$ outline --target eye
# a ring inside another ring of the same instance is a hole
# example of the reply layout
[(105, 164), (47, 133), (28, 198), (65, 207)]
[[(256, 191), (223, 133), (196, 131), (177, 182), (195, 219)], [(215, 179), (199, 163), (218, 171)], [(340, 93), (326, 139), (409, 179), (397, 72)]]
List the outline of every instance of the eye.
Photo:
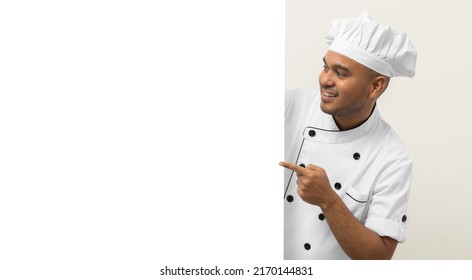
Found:
[(328, 71), (328, 67), (325, 65), (324, 64), (322, 68), (324, 72), (327, 72)]
[(342, 72), (336, 71), (336, 75), (341, 78), (349, 77), (348, 76), (348, 75)]

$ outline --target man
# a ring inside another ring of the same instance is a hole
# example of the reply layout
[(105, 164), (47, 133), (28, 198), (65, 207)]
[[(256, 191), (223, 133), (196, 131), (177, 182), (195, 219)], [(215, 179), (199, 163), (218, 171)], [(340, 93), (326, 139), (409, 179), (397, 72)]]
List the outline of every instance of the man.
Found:
[(415, 73), (416, 52), (407, 35), (393, 28), (379, 25), (364, 12), (358, 18), (335, 20), (327, 37), (329, 48), (323, 59), (324, 65), (319, 77), (319, 91), (297, 90), (287, 92), (286, 99), (285, 161), (279, 164), (285, 168), (284, 259), (391, 259), (398, 242), (404, 242), (406, 237), (406, 209), (411, 179), (411, 159), (392, 128), (381, 118), (376, 105), (377, 100), (387, 88), (391, 77), (402, 76), (413, 77)]

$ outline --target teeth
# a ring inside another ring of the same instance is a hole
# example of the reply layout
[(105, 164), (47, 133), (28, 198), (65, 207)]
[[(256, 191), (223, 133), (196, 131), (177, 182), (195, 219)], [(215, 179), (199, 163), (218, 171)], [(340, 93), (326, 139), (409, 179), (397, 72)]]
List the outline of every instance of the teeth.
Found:
[(336, 97), (337, 95), (332, 93), (328, 93), (323, 91), (322, 94), (327, 97)]

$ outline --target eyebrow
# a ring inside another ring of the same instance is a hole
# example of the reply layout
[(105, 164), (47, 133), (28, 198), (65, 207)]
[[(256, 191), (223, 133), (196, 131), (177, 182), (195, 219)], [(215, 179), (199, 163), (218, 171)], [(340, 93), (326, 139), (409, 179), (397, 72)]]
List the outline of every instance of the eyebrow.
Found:
[[(331, 66), (333, 67), (332, 68), (339, 70), (345, 71), (346, 72), (351, 73), (351, 70), (347, 67), (343, 65), (339, 64), (335, 64)], [(323, 61), (326, 66), (327, 64), (325, 58), (326, 57), (323, 57)]]

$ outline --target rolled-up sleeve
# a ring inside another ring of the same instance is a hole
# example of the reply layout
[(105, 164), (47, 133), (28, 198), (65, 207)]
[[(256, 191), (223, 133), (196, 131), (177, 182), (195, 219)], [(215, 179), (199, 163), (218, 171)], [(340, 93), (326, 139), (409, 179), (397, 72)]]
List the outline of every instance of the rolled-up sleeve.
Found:
[(407, 207), (412, 177), (412, 162), (407, 154), (401, 152), (397, 154), (390, 155), (391, 160), (385, 166), (377, 179), (371, 199), (369, 210), (365, 222), (365, 226), (376, 232), (381, 236), (388, 236), (400, 242), (405, 242), (407, 230), (406, 224), (407, 218)]

